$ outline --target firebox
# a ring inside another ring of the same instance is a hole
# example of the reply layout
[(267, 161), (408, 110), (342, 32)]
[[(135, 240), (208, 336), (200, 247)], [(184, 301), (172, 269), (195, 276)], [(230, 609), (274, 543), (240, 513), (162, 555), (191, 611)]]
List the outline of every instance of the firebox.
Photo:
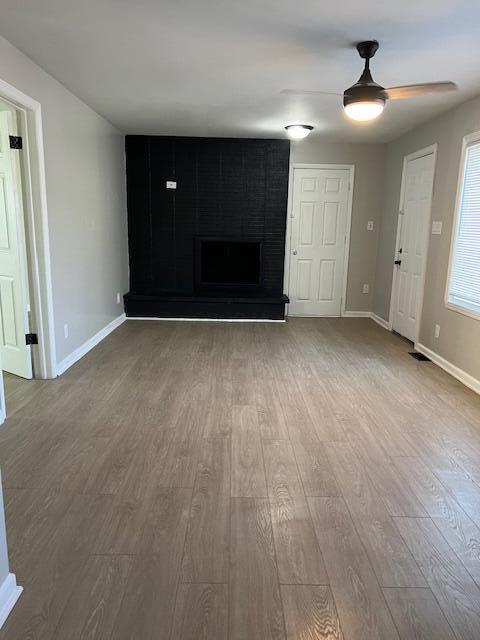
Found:
[(217, 291), (225, 294), (243, 291), (256, 291), (262, 289), (262, 241), (258, 239), (251, 239), (224, 237), (197, 237), (195, 239), (195, 282), (197, 291), (213, 293)]

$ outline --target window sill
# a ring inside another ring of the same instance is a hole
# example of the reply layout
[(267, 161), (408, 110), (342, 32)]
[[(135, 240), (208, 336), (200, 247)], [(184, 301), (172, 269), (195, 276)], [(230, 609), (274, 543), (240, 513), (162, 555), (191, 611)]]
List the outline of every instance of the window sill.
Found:
[(461, 306), (457, 304), (447, 301), (445, 305), (448, 309), (477, 320), (480, 320), (480, 312), (470, 308)]

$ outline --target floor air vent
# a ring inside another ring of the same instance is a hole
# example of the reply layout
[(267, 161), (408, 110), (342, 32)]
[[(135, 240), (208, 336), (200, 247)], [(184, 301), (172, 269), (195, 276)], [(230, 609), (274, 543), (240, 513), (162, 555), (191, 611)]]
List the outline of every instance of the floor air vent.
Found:
[(417, 352), (409, 352), (409, 356), (410, 355), (414, 358), (419, 361), (424, 361), (429, 362), (431, 361), (428, 357), (421, 353)]

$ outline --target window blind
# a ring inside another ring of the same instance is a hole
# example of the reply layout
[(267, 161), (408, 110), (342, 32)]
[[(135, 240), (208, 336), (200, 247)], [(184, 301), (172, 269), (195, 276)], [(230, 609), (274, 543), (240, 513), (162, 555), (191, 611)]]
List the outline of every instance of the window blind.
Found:
[(480, 142), (476, 142), (467, 146), (464, 158), (463, 180), (456, 218), (456, 223), (448, 296), (448, 301), (452, 304), (480, 314)]

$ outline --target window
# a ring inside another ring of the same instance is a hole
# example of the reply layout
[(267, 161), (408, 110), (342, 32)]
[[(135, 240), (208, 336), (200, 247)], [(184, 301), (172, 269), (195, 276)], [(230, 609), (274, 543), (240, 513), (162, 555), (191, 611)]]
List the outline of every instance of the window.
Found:
[(448, 307), (475, 317), (480, 318), (480, 132), (464, 138), (452, 243), (446, 301)]

